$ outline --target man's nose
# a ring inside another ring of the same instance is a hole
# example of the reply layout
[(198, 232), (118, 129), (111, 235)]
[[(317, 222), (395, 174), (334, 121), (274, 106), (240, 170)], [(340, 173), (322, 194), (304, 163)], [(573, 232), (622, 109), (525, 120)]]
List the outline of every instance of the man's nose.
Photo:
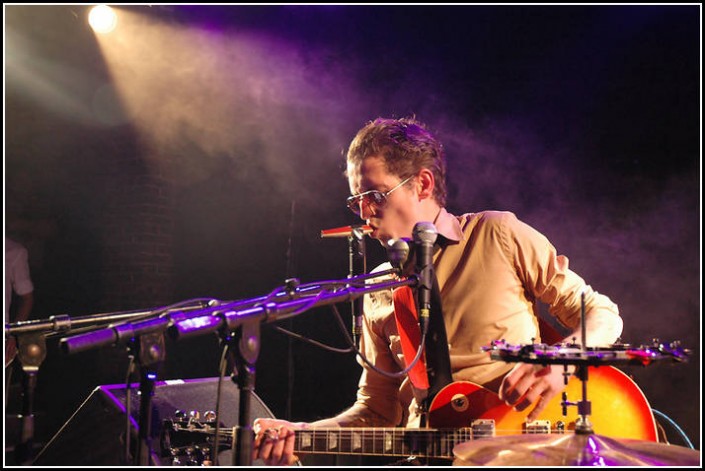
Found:
[(362, 199), (359, 204), (360, 204), (360, 210), (359, 214), (361, 219), (366, 220), (375, 215), (376, 213), (373, 204), (369, 202), (365, 199)]

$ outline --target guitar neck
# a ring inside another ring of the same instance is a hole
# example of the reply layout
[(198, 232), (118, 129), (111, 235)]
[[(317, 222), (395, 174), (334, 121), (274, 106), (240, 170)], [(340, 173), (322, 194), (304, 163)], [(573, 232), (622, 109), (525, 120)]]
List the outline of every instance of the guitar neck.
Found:
[[(483, 425), (464, 428), (430, 429), (408, 429), (396, 427), (385, 427), (365, 428), (361, 427), (345, 428), (316, 428), (295, 430), (294, 452), (304, 454), (324, 454), (393, 457), (412, 457), (441, 460), (452, 460), (455, 445), (477, 438), (492, 436), (492, 431)], [(216, 436), (216, 431), (210, 426), (196, 426), (192, 424), (184, 427), (177, 423), (166, 420), (161, 444), (163, 453), (173, 456), (179, 456), (196, 445), (208, 455)], [(237, 428), (227, 428), (217, 432), (218, 444), (221, 451), (232, 448), (238, 432)]]
[(428, 458), (453, 459), (453, 447), (457, 444), (471, 440), (477, 432), (470, 428), (438, 429), (410, 429), (386, 427), (374, 428), (318, 428), (299, 430), (295, 430), (295, 449), (298, 453), (380, 456), (415, 456)]

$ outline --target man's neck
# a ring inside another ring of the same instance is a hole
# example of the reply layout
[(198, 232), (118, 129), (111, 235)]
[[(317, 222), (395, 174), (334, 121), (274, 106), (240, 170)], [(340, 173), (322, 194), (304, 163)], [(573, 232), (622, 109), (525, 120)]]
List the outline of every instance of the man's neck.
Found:
[(434, 200), (429, 199), (422, 202), (420, 206), (418, 222), (424, 221), (429, 222), (435, 223), (439, 214), (440, 214), (442, 207)]

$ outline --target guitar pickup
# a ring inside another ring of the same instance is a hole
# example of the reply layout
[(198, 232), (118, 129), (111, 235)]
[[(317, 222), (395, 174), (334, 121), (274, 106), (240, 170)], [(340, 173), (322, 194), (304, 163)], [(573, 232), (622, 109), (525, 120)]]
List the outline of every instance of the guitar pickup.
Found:
[(523, 429), (523, 433), (530, 434), (551, 434), (551, 422), (548, 420), (535, 420), (533, 421), (525, 421), (522, 427)]
[(495, 421), (492, 419), (477, 419), (472, 422), (471, 427), (472, 433), (472, 437), (475, 438), (495, 437)]

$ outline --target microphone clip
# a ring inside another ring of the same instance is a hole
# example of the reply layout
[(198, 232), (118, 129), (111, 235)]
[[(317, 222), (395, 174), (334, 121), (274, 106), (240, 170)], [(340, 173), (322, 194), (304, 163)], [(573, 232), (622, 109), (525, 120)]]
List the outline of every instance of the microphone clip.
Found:
[(299, 294), (298, 289), (300, 285), (300, 280), (296, 278), (285, 279), (284, 289), (290, 299), (297, 299)]

